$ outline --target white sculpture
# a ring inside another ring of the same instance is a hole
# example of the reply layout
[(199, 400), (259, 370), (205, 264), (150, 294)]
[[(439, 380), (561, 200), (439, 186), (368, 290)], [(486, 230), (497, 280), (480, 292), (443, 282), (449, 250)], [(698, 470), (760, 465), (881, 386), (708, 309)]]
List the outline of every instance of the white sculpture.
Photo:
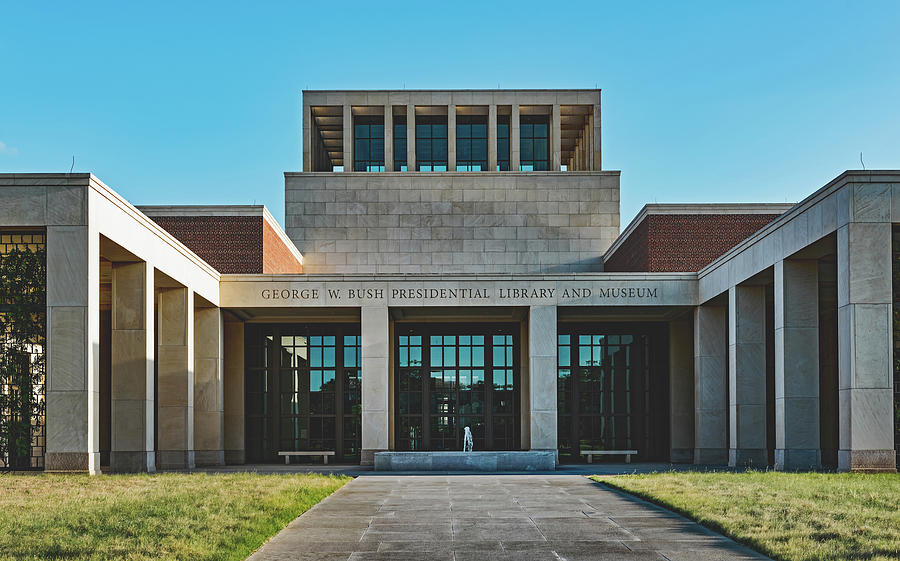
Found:
[(473, 439), (472, 433), (470, 427), (466, 426), (464, 429), (464, 447), (463, 452), (469, 452), (473, 451), (474, 444)]

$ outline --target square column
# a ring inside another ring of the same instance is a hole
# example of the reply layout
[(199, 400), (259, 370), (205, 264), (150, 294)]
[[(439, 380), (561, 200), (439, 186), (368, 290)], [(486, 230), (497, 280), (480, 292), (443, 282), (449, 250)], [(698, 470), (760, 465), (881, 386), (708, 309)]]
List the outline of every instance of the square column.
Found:
[(590, 157), (591, 135), (592, 129), (590, 123), (590, 115), (585, 121), (587, 121), (583, 130), (583, 135), (581, 139), (581, 163), (580, 170), (591, 170)]
[(353, 159), (353, 140), (352, 106), (348, 105), (344, 105), (342, 122), (343, 130), (343, 154), (344, 172), (348, 172), (353, 171), (354, 166)]
[(199, 307), (194, 310), (194, 438), (195, 462), (197, 466), (224, 465), (224, 423), (223, 332), (221, 312), (217, 307)]
[(361, 307), (362, 410), (361, 465), (372, 465), (374, 461), (374, 453), (389, 450), (389, 328), (388, 307)]
[(529, 313), (528, 337), (529, 349), (529, 382), (528, 386), (530, 411), (530, 450), (557, 450), (557, 380), (558, 374), (557, 310), (557, 306), (531, 306)]
[(491, 104), (488, 108), (488, 141), (488, 171), (496, 171), (497, 169), (498, 152), (497, 145), (497, 104)]
[(302, 152), (302, 167), (304, 172), (309, 172), (315, 169), (315, 161), (316, 139), (314, 136), (314, 130), (313, 126), (314, 118), (312, 107), (308, 106), (304, 106), (301, 113), (303, 143)]
[[(100, 474), (99, 443), (99, 360), (97, 355), (99, 346), (99, 233), (83, 225), (47, 226), (46, 233), (46, 418), (44, 468), (48, 471), (87, 471), (93, 474)], [(55, 192), (48, 187), (47, 205), (61, 204)], [(72, 205), (71, 198), (64, 203)]]
[(384, 157), (385, 171), (388, 172), (393, 171), (394, 167), (393, 148), (393, 114), (392, 105), (388, 104), (385, 104), (384, 109)]
[(775, 454), (775, 470), (796, 470), (815, 469), (821, 466), (819, 404), (818, 263), (814, 260), (783, 260), (775, 263), (775, 418), (776, 447)]
[(728, 460), (727, 425), (727, 397), (726, 393), (727, 375), (727, 312), (724, 306), (702, 305), (695, 308), (694, 330), (694, 464), (726, 464)]
[(599, 104), (593, 105), (593, 114), (591, 117), (591, 142), (589, 145), (590, 170), (594, 170), (598, 171), (602, 169), (601, 164), (601, 109)]
[(552, 107), (551, 124), (551, 137), (550, 141), (551, 147), (551, 171), (561, 171), (561, 110), (559, 104), (554, 104)]
[(416, 126), (415, 105), (409, 104), (411, 105), (407, 105), (407, 171), (416, 171), (417, 167), (416, 162), (416, 146), (415, 142), (416, 138)]
[(456, 106), (452, 104), (448, 106), (447, 116), (448, 130), (447, 128), (448, 156), (448, 171), (456, 171), (457, 152), (456, 131)]
[(850, 222), (837, 231), (838, 271), (838, 319), (839, 439), (838, 466), (840, 470), (896, 471), (896, 459), (893, 438), (893, 379), (892, 272), (891, 223)]
[(510, 171), (520, 171), (521, 164), (520, 155), (520, 109), (518, 104), (511, 105), (510, 128)]
[(153, 268), (144, 262), (134, 263), (112, 263), (111, 357), (111, 440), (110, 467), (113, 472), (154, 472), (156, 468), (154, 448), (154, 298)]
[(230, 315), (225, 319), (223, 327), (224, 337), (224, 346), (223, 350), (224, 364), (223, 376), (224, 380), (224, 436), (225, 458), (226, 464), (245, 464), (245, 458), (244, 369), (244, 323)]
[(765, 286), (738, 286), (729, 288), (729, 443), (729, 466), (746, 466), (759, 467), (766, 466), (768, 461), (766, 434), (766, 399)]
[(171, 288), (160, 291), (158, 302), (158, 327), (157, 374), (158, 393), (157, 450), (158, 462), (161, 469), (182, 469), (195, 467), (194, 442), (194, 315), (193, 292), (186, 288)]
[(691, 324), (688, 319), (669, 322), (669, 342), (670, 434), (670, 461), (674, 463), (692, 463), (694, 454), (694, 396), (692, 338)]

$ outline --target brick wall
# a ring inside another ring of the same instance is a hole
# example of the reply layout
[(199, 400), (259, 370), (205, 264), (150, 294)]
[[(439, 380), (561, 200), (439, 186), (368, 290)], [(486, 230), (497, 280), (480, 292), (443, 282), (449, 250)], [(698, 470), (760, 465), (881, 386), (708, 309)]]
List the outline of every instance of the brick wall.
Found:
[(152, 216), (154, 221), (221, 273), (250, 274), (263, 272), (263, 216)]
[(680, 272), (693, 272), (698, 271), (739, 243), (779, 216), (778, 214), (649, 214), (605, 264), (605, 271)]
[(640, 271), (645, 272), (649, 270), (648, 255), (648, 224), (646, 220), (642, 220), (636, 227), (629, 236), (616, 251), (609, 260), (604, 263), (604, 270), (613, 272), (634, 271)]
[(261, 216), (224, 215), (220, 216), (159, 216), (153, 215), (152, 219), (222, 274), (293, 273), (301, 273), (303, 268), (269, 223)]
[(619, 172), (479, 173), (286, 173), (286, 231), (304, 256), (304, 271), (312, 273), (420, 273), (478, 272), (498, 273), (597, 271), (602, 269), (602, 255), (619, 234)]
[(302, 273), (303, 269), (302, 264), (298, 262), (293, 253), (290, 252), (287, 247), (269, 223), (264, 221), (263, 226), (263, 268), (262, 272), (267, 274), (282, 273)]

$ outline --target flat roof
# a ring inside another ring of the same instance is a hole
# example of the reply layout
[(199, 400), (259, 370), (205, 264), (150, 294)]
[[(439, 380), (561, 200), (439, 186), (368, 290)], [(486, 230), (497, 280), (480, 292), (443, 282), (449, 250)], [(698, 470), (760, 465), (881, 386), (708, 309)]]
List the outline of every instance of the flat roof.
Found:
[(433, 90), (415, 89), (398, 89), (396, 90), (302, 90), (303, 106), (331, 106), (354, 105), (358, 106), (397, 105), (435, 106), (448, 105), (466, 106), (471, 105), (554, 105), (600, 105), (601, 89), (437, 89)]

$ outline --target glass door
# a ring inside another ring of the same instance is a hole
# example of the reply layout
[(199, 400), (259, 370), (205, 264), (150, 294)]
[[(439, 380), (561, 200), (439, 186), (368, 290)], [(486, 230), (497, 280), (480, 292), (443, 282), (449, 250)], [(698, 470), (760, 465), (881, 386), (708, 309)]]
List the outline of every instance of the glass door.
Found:
[(561, 326), (558, 335), (558, 445), (561, 454), (577, 461), (581, 450), (615, 450), (638, 449), (640, 459), (664, 456), (667, 439), (667, 381), (664, 376), (651, 376), (654, 371), (665, 372), (665, 366), (658, 368), (659, 358), (652, 355), (655, 331), (648, 328), (633, 328), (597, 325)]
[(261, 325), (247, 324), (246, 329), (245, 407), (246, 427), (246, 447), (248, 461), (277, 461), (279, 451), (334, 451), (338, 461), (358, 461), (360, 453), (361, 380), (360, 336), (357, 326), (321, 325)]
[(395, 373), (397, 377), (396, 392), (396, 442), (398, 450), (462, 450), (465, 426), (472, 431), (475, 450), (503, 450), (518, 449), (518, 326), (403, 325), (397, 328)]

